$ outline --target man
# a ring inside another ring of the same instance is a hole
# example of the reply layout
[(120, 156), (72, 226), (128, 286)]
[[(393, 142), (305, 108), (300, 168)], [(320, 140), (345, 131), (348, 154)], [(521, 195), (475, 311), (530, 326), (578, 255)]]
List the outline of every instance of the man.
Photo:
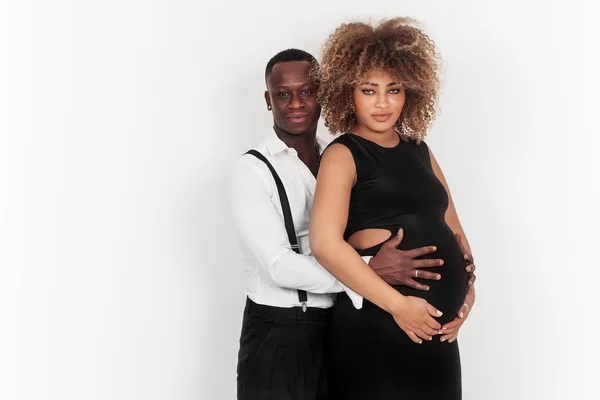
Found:
[[(324, 360), (324, 345), (327, 311), (333, 304), (335, 293), (343, 291), (344, 287), (315, 261), (308, 242), (308, 226), (320, 157), (325, 145), (316, 137), (317, 125), (321, 110), (317, 102), (317, 86), (310, 76), (311, 68), (317, 65), (313, 56), (301, 50), (289, 49), (276, 54), (267, 64), (265, 74), (267, 89), (265, 96), (267, 108), (273, 115), (275, 135), (261, 143), (256, 149), (270, 162), (282, 181), (289, 202), (300, 253), (295, 252), (288, 238), (277, 184), (268, 166), (254, 155), (245, 155), (235, 164), (232, 179), (232, 211), (237, 235), (243, 252), (245, 265), (247, 302), (244, 312), (237, 371), (238, 400), (278, 399), (311, 400), (326, 398), (326, 382)], [(365, 257), (365, 261), (389, 284), (402, 284), (428, 291), (427, 286), (414, 280), (417, 268), (440, 266), (441, 259), (416, 259), (434, 251), (433, 246), (406, 251), (396, 250), (403, 236), (402, 229), (396, 236), (384, 244), (375, 258)], [(419, 269), (419, 279), (440, 279), (440, 275)], [(356, 306), (360, 308), (362, 299), (349, 291)]]

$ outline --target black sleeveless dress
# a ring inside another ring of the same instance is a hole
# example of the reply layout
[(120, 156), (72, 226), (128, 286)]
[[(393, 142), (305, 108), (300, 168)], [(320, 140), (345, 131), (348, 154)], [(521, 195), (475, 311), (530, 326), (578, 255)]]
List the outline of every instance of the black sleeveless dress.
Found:
[[(404, 295), (423, 298), (443, 312), (443, 316), (437, 319), (442, 325), (455, 318), (464, 302), (468, 286), (468, 275), (465, 270), (466, 263), (453, 233), (444, 218), (448, 205), (448, 195), (443, 185), (433, 173), (427, 144), (403, 141), (393, 148), (386, 148), (354, 134), (344, 134), (332, 142), (344, 145), (351, 151), (356, 166), (357, 180), (352, 190), (345, 239), (361, 230), (372, 228), (387, 229), (393, 236), (401, 226), (404, 230), (404, 239), (398, 248), (406, 250), (435, 244), (438, 250), (427, 257), (444, 259), (444, 266), (425, 269), (442, 275), (441, 281), (419, 280), (431, 287), (427, 292), (403, 286), (393, 287)], [(390, 315), (365, 299), (361, 310), (355, 309), (346, 294), (340, 294), (333, 309), (329, 339), (330, 400), (442, 399), (447, 400), (461, 399), (461, 370), (458, 343), (440, 342), (439, 335), (419, 345), (413, 342), (397, 325)], [(376, 254), (382, 244), (358, 252), (363, 256)]]

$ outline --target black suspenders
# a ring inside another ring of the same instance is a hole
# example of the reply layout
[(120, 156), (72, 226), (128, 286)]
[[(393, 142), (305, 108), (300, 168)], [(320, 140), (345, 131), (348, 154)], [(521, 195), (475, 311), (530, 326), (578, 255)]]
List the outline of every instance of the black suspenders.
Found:
[[(253, 149), (246, 153), (254, 156), (266, 164), (272, 174), (276, 184), (281, 202), (285, 226), (291, 247), (296, 253), (301, 254), (294, 228), (293, 220), (288, 198), (281, 180), (276, 171), (269, 161), (259, 152)], [(298, 290), (298, 297), (303, 309), (301, 310), (306, 311), (307, 305), (307, 293), (303, 290)]]

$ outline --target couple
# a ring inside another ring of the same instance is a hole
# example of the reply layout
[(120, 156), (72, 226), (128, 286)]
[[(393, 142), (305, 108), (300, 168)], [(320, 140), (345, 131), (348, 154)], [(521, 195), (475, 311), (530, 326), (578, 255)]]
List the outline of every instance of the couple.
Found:
[[(461, 399), (461, 370), (457, 335), (475, 301), (473, 260), (441, 170), (423, 139), (435, 115), (438, 86), (438, 61), (433, 42), (408, 19), (395, 18), (374, 26), (361, 23), (342, 24), (324, 45), (321, 66), (308, 52), (292, 49), (277, 54), (266, 64), (266, 105), (273, 115), (275, 135), (241, 158), (233, 168), (232, 211), (245, 262), (247, 303), (244, 311), (237, 371), (238, 399), (344, 399)], [(315, 135), (321, 112), (330, 131), (343, 134), (326, 147)]]

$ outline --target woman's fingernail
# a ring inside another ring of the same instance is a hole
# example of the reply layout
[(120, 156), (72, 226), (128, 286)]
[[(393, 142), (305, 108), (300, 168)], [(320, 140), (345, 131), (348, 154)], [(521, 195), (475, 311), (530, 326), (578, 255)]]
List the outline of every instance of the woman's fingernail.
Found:
[(442, 337), (441, 342), (444, 342), (446, 339), (447, 338), (443, 338)]
[(463, 312), (460, 312), (459, 316), (461, 317), (459, 318), (463, 318), (464, 314)]
[(444, 314), (442, 312), (438, 310), (437, 312), (439, 316), (442, 316)]

